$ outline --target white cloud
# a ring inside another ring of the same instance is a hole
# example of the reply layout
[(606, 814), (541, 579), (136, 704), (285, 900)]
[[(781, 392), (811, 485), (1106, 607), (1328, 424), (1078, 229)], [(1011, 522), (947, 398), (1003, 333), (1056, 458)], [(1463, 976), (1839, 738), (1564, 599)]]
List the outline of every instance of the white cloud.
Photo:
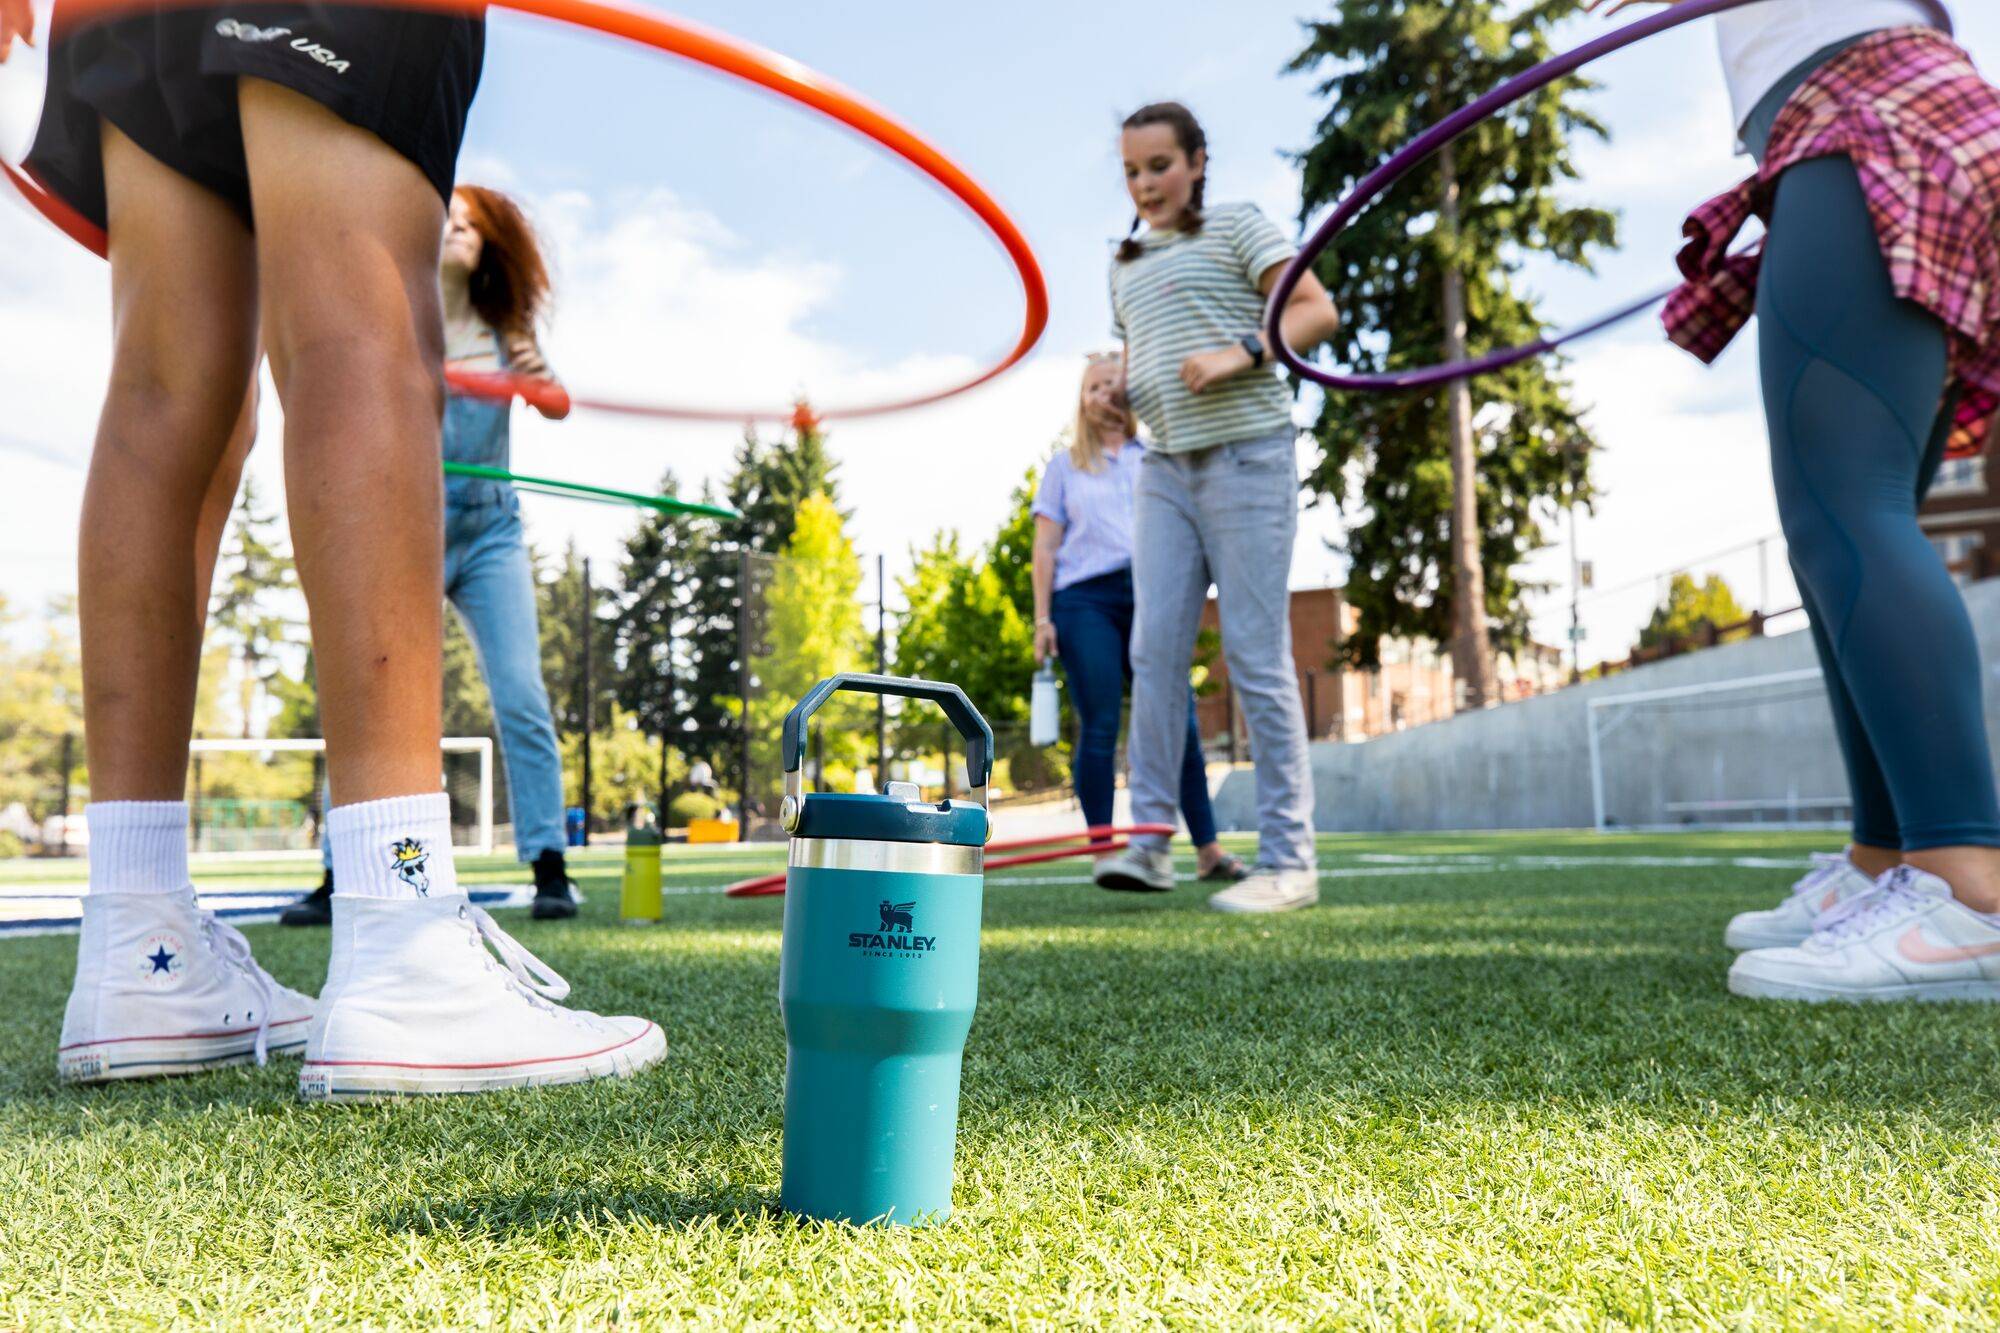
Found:
[[(1768, 472), (1766, 434), (1754, 372), (1753, 337), (1748, 333), (1717, 367), (1708, 368), (1675, 347), (1637, 335), (1584, 346), (1572, 368), (1580, 399), (1595, 404), (1590, 420), (1603, 449), (1593, 467), (1602, 496), (1596, 513), (1579, 517), (1579, 553), (1596, 567), (1596, 589), (1584, 595), (1585, 660), (1624, 657), (1662, 591), (1655, 576), (1692, 562), (1698, 573), (1721, 572), (1748, 607), (1766, 590), (1775, 610), (1792, 605), (1792, 584), (1779, 543), (1760, 556), (1753, 546), (1717, 560), (1706, 557), (1776, 534), (1779, 525)], [(1528, 573), (1558, 585), (1535, 609), (1537, 638), (1564, 643), (1569, 622), (1570, 553), (1565, 541), (1534, 559)]]
[[(661, 190), (604, 205), (570, 192), (527, 201), (553, 241), (562, 283), (549, 355), (576, 391), (602, 397), (689, 405), (782, 404), (801, 391), (827, 406), (908, 395), (963, 379), (978, 369), (970, 356), (919, 348), (888, 362), (870, 362), (809, 332), (810, 321), (834, 302), (867, 298), (843, 289), (840, 268), (825, 261), (751, 255), (725, 226)], [(72, 553), (83, 475), (110, 354), (105, 267), (30, 219), (0, 215), (0, 286), (10, 355), (0, 359), (0, 402), (8, 403), (3, 451), (11, 484), (0, 493), (0, 516), (12, 552), (51, 552), (32, 561), (7, 556), (0, 587), (24, 606), (73, 587)], [(1020, 473), (1042, 457), (1068, 414), (1077, 362), (1048, 350), (1008, 376), (962, 399), (894, 417), (836, 423), (830, 428), (859, 548), (888, 555), (892, 573), (939, 527), (958, 527), (977, 540), (996, 527)], [(522, 472), (648, 491), (666, 467), (674, 468), (687, 495), (726, 472), (740, 426), (639, 421), (581, 412), (561, 424), (515, 415), (515, 463)], [(598, 505), (530, 498), (530, 538), (546, 548), (574, 539), (586, 553), (610, 562), (632, 522)], [(282, 414), (268, 390), (253, 472), (274, 502), (282, 498)]]

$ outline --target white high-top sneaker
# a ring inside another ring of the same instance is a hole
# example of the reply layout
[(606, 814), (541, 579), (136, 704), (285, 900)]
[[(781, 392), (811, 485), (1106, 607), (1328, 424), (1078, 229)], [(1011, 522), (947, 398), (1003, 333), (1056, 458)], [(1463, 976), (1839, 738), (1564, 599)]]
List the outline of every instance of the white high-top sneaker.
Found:
[(1799, 947), (1752, 950), (1737, 957), (1728, 975), (1729, 991), (1746, 997), (1811, 1001), (1946, 1000), (2000, 1001), (2000, 925), (1958, 903), (1945, 880), (1903, 865), (1884, 875), (1873, 892), (1836, 908)]
[(366, 1100), (399, 1095), (460, 1093), (628, 1076), (662, 1059), (667, 1044), (656, 1024), (636, 1017), (604, 1017), (554, 1004), (568, 994), (569, 984), (502, 931), (489, 914), (460, 894), (410, 900), (338, 896), (333, 899), (333, 945), (328, 977), (309, 1037), (299, 1092), (308, 1100)]
[(1813, 931), (1815, 921), (1838, 906), (1873, 891), (1877, 882), (1856, 867), (1846, 853), (1813, 853), (1813, 868), (1793, 885), (1787, 899), (1776, 908), (1738, 913), (1728, 924), (1725, 933), (1725, 947), (1737, 950), (1787, 947), (1802, 944)]
[(256, 963), (244, 935), (199, 907), (191, 890), (172, 893), (93, 893), (84, 897), (76, 977), (66, 1011), (58, 1055), (59, 1076), (66, 1081), (90, 1083), (191, 1072), (264, 1060), (269, 1052), (297, 1054), (305, 1047), (314, 999), (280, 985)]

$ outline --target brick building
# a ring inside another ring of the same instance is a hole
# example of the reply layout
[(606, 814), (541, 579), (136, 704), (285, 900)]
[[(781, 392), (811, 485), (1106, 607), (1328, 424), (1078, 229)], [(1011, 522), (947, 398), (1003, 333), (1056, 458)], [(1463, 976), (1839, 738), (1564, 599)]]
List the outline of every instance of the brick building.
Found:
[[(1361, 740), (1444, 719), (1456, 710), (1456, 688), (1448, 657), (1426, 641), (1387, 640), (1381, 645), (1381, 668), (1365, 672), (1331, 665), (1339, 645), (1358, 628), (1359, 613), (1336, 587), (1293, 591), (1290, 607), (1294, 665), (1312, 739)], [(1502, 697), (1509, 701), (1555, 690), (1568, 681), (1560, 650), (1537, 644), (1518, 661), (1504, 654), (1497, 664)], [(1199, 726), (1213, 758), (1229, 754), (1231, 732), (1236, 733), (1236, 754), (1247, 755), (1241, 721), (1227, 687), (1227, 665), (1218, 652), (1210, 674), (1221, 687), (1199, 701)], [(1219, 633), (1219, 617), (1213, 597), (1203, 611), (1202, 629)]]
[(1921, 522), (1927, 536), (1938, 549), (1960, 582), (1967, 582), (2000, 575), (2000, 495), (1991, 484), (2000, 478), (2000, 463), (1996, 463), (1996, 443), (1990, 439), (1985, 456), (1944, 463), (1922, 510)]

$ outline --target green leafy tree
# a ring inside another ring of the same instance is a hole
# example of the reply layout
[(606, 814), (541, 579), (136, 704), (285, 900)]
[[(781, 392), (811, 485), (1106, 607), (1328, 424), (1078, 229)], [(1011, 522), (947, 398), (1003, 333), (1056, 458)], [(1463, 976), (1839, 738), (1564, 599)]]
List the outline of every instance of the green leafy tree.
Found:
[[(590, 799), (587, 803), (593, 822), (601, 826), (618, 824), (630, 804), (654, 801), (657, 791), (657, 753), (653, 742), (638, 724), (637, 718), (613, 703), (605, 709), (593, 737)], [(566, 805), (581, 805), (581, 733), (564, 736), (560, 745), (564, 772)]]
[(1008, 515), (989, 548), (988, 563), (995, 571), (1007, 596), (1023, 619), (1033, 625), (1032, 563), (1036, 524), (1032, 506), (1042, 472), (1041, 467), (1031, 467), (1010, 495)]
[[(750, 701), (749, 718), (754, 769), (759, 775), (780, 773), (779, 736), (784, 715), (820, 678), (860, 669), (867, 660), (868, 643), (858, 598), (862, 572), (841, 515), (829, 497), (811, 496), (797, 509), (792, 535), (765, 591), (765, 635), (751, 667), (760, 688)], [(849, 768), (862, 761), (873, 737), (865, 721), (873, 709), (852, 696), (842, 695), (830, 701), (813, 720), (820, 734), (819, 751), (831, 769), (836, 764)]]
[[(896, 674), (928, 678), (958, 684), (997, 731), (1018, 729), (1026, 720), (1034, 670), (1032, 620), (1020, 613), (990, 559), (966, 555), (955, 532), (941, 532), (927, 549), (917, 552), (913, 569), (900, 586), (908, 609), (899, 624), (894, 657)], [(903, 711), (905, 749), (929, 750), (927, 739), (941, 736), (941, 723), (932, 709)]]
[[(1309, 483), (1361, 516), (1346, 540), (1352, 568), (1347, 594), (1361, 614), (1348, 654), (1362, 666), (1377, 663), (1380, 638), (1421, 636), (1448, 645), (1470, 707), (1496, 702), (1493, 651), (1525, 643), (1529, 627), (1517, 567), (1546, 541), (1538, 512), (1563, 497), (1587, 504), (1590, 436), (1558, 363), (1541, 357), (1491, 376), (1413, 394), (1329, 393), (1314, 428), (1322, 453)], [(1588, 270), (1593, 253), (1617, 240), (1614, 215), (1565, 200), (1562, 188), (1575, 177), (1572, 139), (1606, 134), (1582, 102), (1592, 84), (1572, 77), (1484, 122), (1364, 212), (1316, 269), (1346, 317), (1336, 351), (1357, 372), (1407, 369), (1534, 340), (1547, 331), (1539, 310), (1518, 280), (1523, 262), (1534, 255)], [(1551, 30), (1580, 9), (1579, 0), (1334, 0), (1331, 18), (1306, 22), (1307, 43), (1290, 68), (1315, 76), (1327, 109), (1303, 155), (1302, 221), (1347, 194), (1363, 175), (1430, 124), (1551, 55)]]
[[(62, 787), (63, 736), (73, 735), (71, 779), (76, 796), (84, 794), (81, 669), (73, 615), (65, 614), (65, 605), (50, 608), (47, 627), (34, 647), (16, 648), (10, 634), (0, 633), (0, 679), (7, 683), (0, 691), (0, 810), (19, 802), (37, 816), (55, 812), (55, 796)], [(0, 632), (18, 619), (0, 594)]]
[[(1712, 574), (1698, 584), (1690, 573), (1677, 573), (1672, 577), (1666, 597), (1640, 632), (1638, 644), (1642, 650), (1683, 642), (1701, 642), (1711, 629), (1740, 625), (1749, 615), (1738, 601), (1729, 585), (1721, 576)], [(1749, 630), (1735, 630), (1728, 638), (1747, 637)]]
[(298, 595), (293, 561), (280, 542), (277, 516), (262, 507), (254, 477), (246, 477), (222, 553), (209, 615), (217, 633), (233, 646), (238, 669), (240, 733), (244, 739), (253, 736), (259, 712), (258, 701), (281, 670), (281, 655), (297, 622), (287, 607)]

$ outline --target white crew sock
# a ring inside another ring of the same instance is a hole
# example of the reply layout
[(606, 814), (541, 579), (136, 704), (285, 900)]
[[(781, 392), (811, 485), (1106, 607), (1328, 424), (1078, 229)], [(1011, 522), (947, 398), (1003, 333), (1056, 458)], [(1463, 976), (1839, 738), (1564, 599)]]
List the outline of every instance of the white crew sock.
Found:
[(175, 893), (192, 890), (188, 864), (189, 807), (181, 801), (89, 803), (85, 811), (90, 837), (88, 852), (90, 893)]
[(329, 812), (327, 823), (336, 896), (396, 899), (436, 898), (459, 894), (452, 849), (448, 796), (438, 792), (337, 807)]

